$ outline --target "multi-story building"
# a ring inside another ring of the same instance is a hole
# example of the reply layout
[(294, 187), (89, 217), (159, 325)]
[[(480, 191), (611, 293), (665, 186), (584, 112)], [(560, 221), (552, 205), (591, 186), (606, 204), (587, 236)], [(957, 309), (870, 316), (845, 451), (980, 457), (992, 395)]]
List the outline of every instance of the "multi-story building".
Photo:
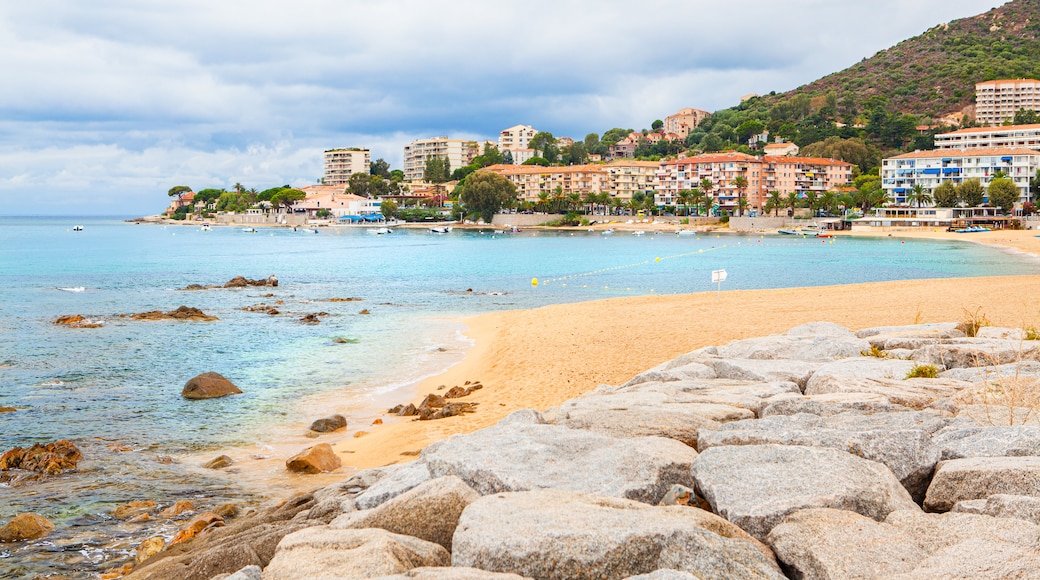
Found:
[(617, 160), (606, 165), (600, 166), (606, 172), (606, 185), (604, 191), (609, 192), (611, 196), (626, 201), (630, 201), (634, 193), (655, 194), (655, 202), (659, 205), (671, 205), (664, 202), (656, 196), (659, 190), (657, 172), (660, 167), (660, 162), (625, 160)]
[(799, 151), (799, 147), (795, 144), (790, 142), (778, 142), (765, 145), (763, 149), (764, 154), (768, 156), (774, 156), (797, 155)]
[(422, 180), (425, 169), (427, 157), (447, 158), (452, 171), (470, 164), (474, 158), (481, 153), (479, 144), (475, 141), (451, 139), (444, 136), (414, 141), (404, 147), (403, 168), (406, 180), (411, 181)]
[(520, 164), (534, 156), (534, 151), (529, 148), (529, 141), (539, 132), (531, 126), (525, 125), (516, 125), (500, 132), (497, 145), (500, 152), (504, 154), (508, 150), (513, 158), (514, 164)]
[(968, 179), (978, 178), (984, 187), (988, 186), (997, 172), (1001, 172), (1014, 181), (1020, 193), (1020, 202), (1029, 201), (1029, 180), (1040, 168), (1040, 152), (1024, 148), (975, 148), (971, 149), (945, 149), (929, 151), (918, 151), (884, 159), (881, 168), (882, 187), (896, 204), (906, 203), (906, 197), (915, 185), (921, 185), (926, 191), (931, 192), (942, 183), (947, 181), (959, 184)]
[(369, 150), (360, 148), (338, 148), (324, 151), (323, 184), (334, 186), (345, 186), (353, 173), (369, 173), (371, 160)]
[(998, 126), (1013, 119), (1016, 112), (1022, 109), (1031, 110), (1040, 110), (1040, 81), (1032, 79), (1010, 79), (981, 82), (976, 84), (976, 121), (982, 125), (993, 126)]
[(558, 187), (563, 195), (576, 194), (583, 196), (589, 193), (599, 193), (607, 190), (607, 174), (602, 165), (588, 165), (555, 167), (504, 165), (495, 165), (482, 169), (494, 172), (507, 178), (517, 187), (518, 198), (522, 201), (535, 202), (540, 200), (539, 193), (551, 197), (556, 194)]
[(817, 158), (790, 156), (767, 156), (761, 158), (765, 163), (762, 186), (766, 192), (778, 191), (782, 194), (814, 192), (820, 194), (837, 189), (852, 182), (852, 164), (828, 158)]
[(676, 133), (681, 139), (685, 139), (688, 135), (697, 125), (711, 114), (707, 111), (693, 108), (682, 108), (676, 114), (665, 117), (663, 129), (667, 133)]
[(934, 137), (935, 149), (1010, 148), (1021, 147), (1040, 150), (1040, 124), (992, 127), (978, 127), (962, 129), (948, 133), (938, 134)]

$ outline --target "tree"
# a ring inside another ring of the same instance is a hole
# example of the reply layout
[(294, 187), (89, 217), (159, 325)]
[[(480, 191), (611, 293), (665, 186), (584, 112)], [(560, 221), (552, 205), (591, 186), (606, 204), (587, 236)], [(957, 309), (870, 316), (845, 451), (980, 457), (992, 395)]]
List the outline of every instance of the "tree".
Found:
[(783, 206), (782, 194), (776, 190), (769, 191), (767, 204), (774, 212), (774, 217), (777, 217), (779, 209)]
[(713, 203), (712, 192), (716, 187), (713, 181), (709, 178), (705, 177), (700, 182), (699, 187), (704, 196), (705, 214), (710, 216), (710, 208)]
[(183, 194), (190, 192), (191, 188), (188, 186), (183, 185), (179, 185), (173, 187), (169, 189), (168, 194), (169, 197), (177, 197), (179, 202), (183, 201), (182, 200)]
[(455, 189), (463, 189), (459, 194), (459, 199), (466, 213), (478, 215), (489, 225), (492, 221), (494, 214), (503, 208), (513, 206), (516, 201), (516, 187), (506, 178), (490, 171), (480, 171), (471, 175)]
[(747, 188), (750, 186), (747, 180), (744, 176), (740, 175), (733, 179), (732, 184), (737, 190), (738, 196), (738, 217), (743, 215), (743, 211), (747, 206), (747, 201), (745, 197)]
[(394, 200), (387, 199), (382, 201), (380, 205), (380, 213), (388, 220), (392, 218), (397, 216), (399, 210), (398, 205)]
[(547, 160), (550, 164), (555, 163), (559, 154), (557, 146), (557, 141), (552, 133), (542, 131), (536, 134), (529, 142), (529, 148), (533, 149), (537, 152), (539, 156)]
[(976, 207), (982, 205), (984, 198), (984, 189), (979, 178), (973, 178), (963, 181), (957, 188), (957, 196), (960, 203), (967, 207)]
[(917, 208), (919, 208), (924, 204), (931, 204), (933, 201), (933, 196), (927, 191), (924, 188), (920, 183), (915, 183), (911, 188), (910, 192), (906, 197), (907, 203), (912, 205), (916, 204)]
[(292, 205), (298, 201), (305, 199), (306, 193), (300, 190), (291, 188), (287, 188), (281, 190), (270, 199), (270, 202), (276, 209), (283, 206), (287, 209), (292, 207)]
[(932, 192), (933, 201), (936, 207), (951, 208), (956, 206), (958, 202), (958, 195), (957, 188), (953, 182), (948, 180), (940, 183)]
[(651, 125), (652, 130), (656, 132), (662, 128), (664, 124), (662, 120), (658, 119), (659, 120), (654, 120)]
[(380, 158), (375, 161), (370, 163), (370, 174), (380, 176), (384, 178), (389, 179), (391, 176), (389, 169), (389, 163)]
[(535, 156), (522, 163), (522, 165), (530, 165), (549, 166), (550, 162), (546, 159), (541, 157)]
[(424, 181), (437, 184), (444, 183), (450, 180), (451, 176), (450, 162), (447, 158), (443, 158), (431, 155), (427, 157), (425, 164), (423, 178)]
[(721, 138), (714, 133), (709, 133), (701, 140), (700, 145), (705, 152), (719, 152), (723, 147), (723, 142)]
[(372, 197), (373, 191), (371, 175), (363, 173), (354, 173), (348, 178), (347, 191), (352, 194), (367, 198)]
[(787, 205), (789, 209), (789, 215), (793, 215), (794, 210), (796, 209), (798, 204), (799, 196), (798, 192), (793, 191), (788, 193), (787, 200)]
[(221, 189), (211, 188), (206, 188), (196, 193), (194, 199), (195, 203), (202, 202), (208, 204), (216, 201), (225, 191)]
[(502, 163), (508, 165), (512, 165), (515, 163), (511, 151), (507, 150), (503, 154), (503, 159)]
[(1035, 124), (1040, 123), (1040, 114), (1036, 110), (1024, 109), (1020, 109), (1015, 113), (1013, 123), (1014, 125)]
[(568, 165), (579, 165), (587, 162), (588, 158), (587, 151), (583, 142), (578, 141), (563, 149), (562, 156), (562, 161)]
[(1019, 192), (1017, 187), (1011, 179), (1005, 178), (996, 178), (991, 181), (988, 187), (988, 195), (989, 205), (1000, 208), (1002, 212), (1006, 215), (1010, 214), (1019, 198)]

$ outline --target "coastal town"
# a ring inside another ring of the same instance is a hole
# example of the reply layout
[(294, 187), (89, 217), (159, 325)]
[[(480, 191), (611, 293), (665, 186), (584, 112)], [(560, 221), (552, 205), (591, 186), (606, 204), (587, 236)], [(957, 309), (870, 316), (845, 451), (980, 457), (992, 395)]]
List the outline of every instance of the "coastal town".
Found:
[[(325, 150), (322, 177), (317, 184), (256, 192), (244, 211), (221, 211), (222, 190), (207, 189), (204, 197), (184, 186), (171, 189), (170, 217), (183, 219), (187, 215), (220, 223), (294, 225), (383, 221), (401, 217), (401, 209), (414, 208), (413, 221), (479, 219), (459, 194), (469, 174), (488, 173), (503, 177), (511, 187), (494, 212), (620, 216), (687, 218), (759, 218), (760, 227), (791, 225), (790, 221), (768, 222), (761, 217), (838, 218), (825, 221), (834, 229), (910, 227), (1019, 227), (1036, 213), (1037, 176), (1040, 171), (1040, 123), (1012, 125), (1016, 116), (1040, 110), (1040, 81), (1023, 79), (980, 82), (976, 86), (975, 118), (964, 120), (975, 126), (935, 133), (933, 148), (887, 157), (868, 171), (843, 159), (800, 155), (800, 146), (763, 130), (742, 141), (742, 149), (710, 152), (703, 146), (687, 148), (688, 138), (712, 113), (688, 107), (653, 123), (653, 130), (590, 134), (581, 142), (520, 124), (502, 130), (495, 142), (435, 137), (411, 142), (403, 147), (403, 169), (391, 171), (383, 159), (372, 161), (370, 150), (358, 147)], [(555, 219), (541, 214), (535, 218), (504, 217), (499, 220), (537, 226)], [(749, 222), (734, 222), (735, 228), (754, 229)], [(270, 198), (287, 188), (293, 194), (274, 199)], [(583, 225), (579, 216), (562, 225)]]

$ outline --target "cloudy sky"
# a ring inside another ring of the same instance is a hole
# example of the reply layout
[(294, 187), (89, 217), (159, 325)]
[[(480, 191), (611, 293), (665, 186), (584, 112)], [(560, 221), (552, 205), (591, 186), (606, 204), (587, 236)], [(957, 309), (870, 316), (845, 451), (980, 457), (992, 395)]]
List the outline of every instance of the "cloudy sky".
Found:
[(684, 106), (715, 110), (735, 105), (743, 94), (788, 90), (845, 67), (942, 22), (983, 12), (1000, 3), (993, 0), (798, 0), (771, 1), (663, 0), (624, 1), (528, 0), (523, 2), (399, 0), (90, 0), (37, 0), (0, 3), (0, 215), (147, 215), (163, 210), (170, 186), (229, 187), (237, 182), (260, 189), (287, 183), (300, 187), (318, 180), (324, 148), (361, 146), (399, 168), (403, 146), (414, 139), (442, 135), (458, 138), (496, 138), (499, 130), (518, 123), (576, 138), (618, 126), (640, 129)]

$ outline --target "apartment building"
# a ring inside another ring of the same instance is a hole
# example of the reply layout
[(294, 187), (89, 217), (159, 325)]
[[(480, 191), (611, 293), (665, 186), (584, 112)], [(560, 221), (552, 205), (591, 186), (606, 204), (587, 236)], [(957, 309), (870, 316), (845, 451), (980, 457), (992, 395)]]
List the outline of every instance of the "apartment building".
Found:
[(656, 195), (659, 190), (657, 173), (660, 167), (660, 162), (627, 160), (617, 160), (605, 165), (600, 166), (606, 174), (606, 187), (602, 190), (610, 193), (613, 197), (628, 201), (632, 199), (633, 194), (638, 192), (646, 194), (655, 194), (655, 202), (659, 205), (671, 205), (663, 202)]
[(789, 142), (779, 142), (765, 145), (763, 149), (764, 154), (768, 156), (776, 156), (797, 155), (800, 149), (796, 144)]
[(1040, 150), (1040, 124), (966, 128), (948, 133), (934, 135), (934, 145), (936, 149), (966, 149), (989, 148), (1024, 148)]
[(711, 114), (707, 111), (693, 108), (682, 108), (676, 114), (665, 117), (663, 129), (667, 133), (673, 133), (679, 135), (680, 139), (685, 139), (688, 135), (697, 125)]
[(529, 148), (529, 141), (539, 132), (531, 126), (525, 125), (516, 125), (500, 132), (497, 145), (500, 152), (504, 154), (508, 150), (513, 158), (514, 164), (518, 165), (529, 159), (535, 155), (533, 150)]
[(821, 194), (852, 182), (852, 164), (833, 159), (790, 156), (767, 156), (761, 158), (765, 163), (762, 184), (766, 192), (778, 191), (785, 196), (793, 192), (801, 194), (811, 192)]
[(1002, 172), (1015, 183), (1020, 193), (1020, 202), (1029, 201), (1029, 181), (1040, 167), (1040, 152), (1024, 148), (976, 148), (972, 149), (947, 149), (928, 151), (918, 151), (884, 159), (881, 168), (882, 186), (896, 204), (905, 204), (907, 195), (918, 183), (927, 191), (932, 191), (942, 182), (948, 181), (958, 184), (967, 179), (978, 178), (984, 187), (988, 187), (995, 173)]
[(353, 173), (369, 173), (371, 160), (369, 149), (355, 148), (338, 148), (324, 151), (323, 178), (323, 184), (333, 186), (345, 186)]
[(564, 195), (575, 194), (583, 195), (607, 191), (608, 176), (602, 165), (587, 164), (571, 166), (555, 167), (504, 165), (494, 165), (482, 169), (494, 172), (507, 178), (516, 186), (519, 201), (538, 202), (540, 193), (552, 197), (558, 186)]
[(1040, 81), (1032, 79), (1009, 79), (981, 82), (976, 84), (976, 121), (982, 125), (991, 126), (998, 126), (1013, 119), (1016, 112), (1021, 109), (1034, 110), (1040, 110)]
[(451, 139), (443, 136), (415, 141), (404, 147), (403, 168), (406, 181), (415, 181), (423, 178), (427, 158), (431, 157), (444, 158), (448, 159), (452, 171), (470, 164), (474, 157), (482, 153), (479, 143), (474, 141)]

